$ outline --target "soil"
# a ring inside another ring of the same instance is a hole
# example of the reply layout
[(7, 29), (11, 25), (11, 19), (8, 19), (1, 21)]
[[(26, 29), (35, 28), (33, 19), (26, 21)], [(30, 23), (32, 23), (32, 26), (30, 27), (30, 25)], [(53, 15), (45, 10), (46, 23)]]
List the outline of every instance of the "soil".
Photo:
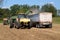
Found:
[(37, 28), (25, 29), (18, 29), (14, 28), (10, 29), (9, 26), (10, 25), (3, 25), (1, 22), (0, 24), (0, 40), (60, 40), (60, 24), (53, 24), (53, 27), (51, 28)]

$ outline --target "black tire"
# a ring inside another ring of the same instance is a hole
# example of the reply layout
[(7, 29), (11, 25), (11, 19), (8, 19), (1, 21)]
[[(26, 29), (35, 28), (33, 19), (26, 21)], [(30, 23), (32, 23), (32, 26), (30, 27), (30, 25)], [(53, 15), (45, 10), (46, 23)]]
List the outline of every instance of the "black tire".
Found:
[(40, 24), (36, 24), (36, 28), (40, 28)]
[(28, 25), (28, 29), (32, 28), (31, 27), (31, 25)]
[(48, 25), (44, 26), (47, 28), (52, 28), (52, 24)]
[(45, 25), (45, 28), (49, 28), (49, 25)]
[(10, 24), (10, 28), (13, 28), (14, 26), (14, 24)]
[(22, 27), (19, 28), (23, 29), (27, 27), (26, 26), (25, 27), (24, 22), (21, 22), (20, 26)]
[(28, 29), (32, 28), (32, 23), (29, 23), (28, 25)]
[(42, 28), (44, 26), (42, 24), (38, 23), (36, 24), (36, 28)]
[(26, 26), (23, 25), (22, 24), (21, 29), (25, 29)]

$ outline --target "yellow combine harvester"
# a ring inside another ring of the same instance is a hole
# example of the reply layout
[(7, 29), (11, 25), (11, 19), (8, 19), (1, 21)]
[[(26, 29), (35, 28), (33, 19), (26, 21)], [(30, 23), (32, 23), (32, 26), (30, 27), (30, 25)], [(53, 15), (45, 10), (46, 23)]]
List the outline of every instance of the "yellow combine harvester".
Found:
[(10, 23), (10, 28), (13, 28), (14, 27), (18, 29), (20, 28), (24, 29), (22, 28), (26, 28), (30, 29), (31, 27), (31, 20), (28, 18), (27, 18), (25, 14), (18, 14), (15, 18), (13, 17), (9, 20), (11, 20)]

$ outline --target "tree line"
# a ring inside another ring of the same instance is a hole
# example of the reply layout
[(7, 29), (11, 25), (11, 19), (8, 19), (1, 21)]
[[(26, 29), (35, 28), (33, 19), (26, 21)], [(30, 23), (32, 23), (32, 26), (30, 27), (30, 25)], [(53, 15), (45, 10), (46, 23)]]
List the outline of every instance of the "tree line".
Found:
[(21, 5), (16, 4), (12, 5), (9, 9), (7, 8), (0, 8), (0, 18), (8, 17), (16, 15), (19, 13), (25, 13), (29, 10), (33, 8), (36, 9), (38, 9), (42, 12), (52, 12), (54, 17), (55, 15), (56, 17), (57, 9), (51, 4), (46, 4), (41, 7), (38, 5), (34, 5), (30, 6), (26, 4), (27, 5)]

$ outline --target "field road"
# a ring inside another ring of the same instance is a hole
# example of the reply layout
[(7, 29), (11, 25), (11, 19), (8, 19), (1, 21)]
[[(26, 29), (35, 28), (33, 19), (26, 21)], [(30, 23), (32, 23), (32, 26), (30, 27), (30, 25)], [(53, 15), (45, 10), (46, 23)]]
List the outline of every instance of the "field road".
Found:
[(8, 25), (6, 25), (4, 26), (1, 22), (0, 24), (0, 40), (60, 40), (60, 25), (58, 24), (53, 24), (53, 28), (37, 28), (25, 29), (16, 29), (14, 28), (10, 29)]

